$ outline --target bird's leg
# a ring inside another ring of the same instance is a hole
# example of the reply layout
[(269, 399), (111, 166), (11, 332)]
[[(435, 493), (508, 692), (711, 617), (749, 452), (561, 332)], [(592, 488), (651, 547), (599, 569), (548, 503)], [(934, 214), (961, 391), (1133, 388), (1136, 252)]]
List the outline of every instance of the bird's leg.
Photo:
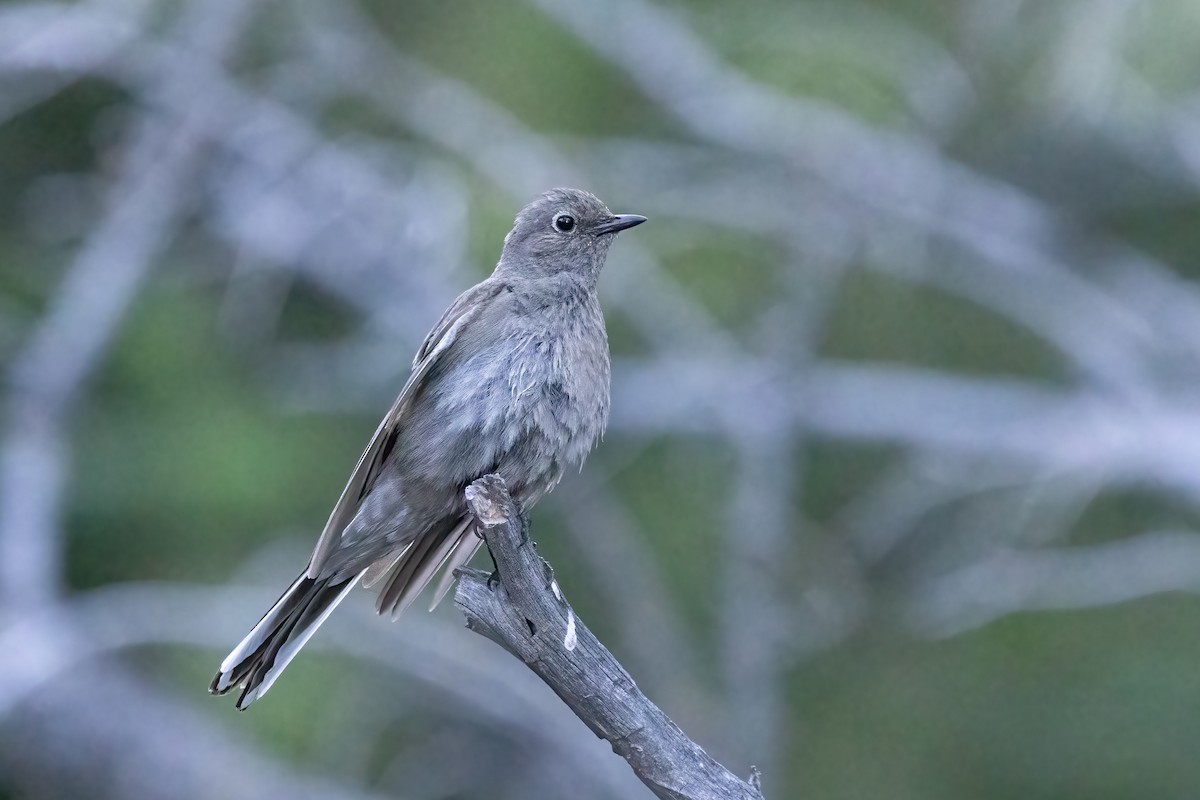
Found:
[(518, 506), (518, 512), (520, 523), (520, 535), (518, 547), (525, 547), (530, 541), (529, 530), (530, 532), (530, 521), (526, 512)]
[(484, 536), (482, 532), (482, 526), (476, 524), (473, 528), (475, 535), (484, 542), (485, 547), (493, 564), (493, 570), (488, 578), (487, 587), (490, 590), (494, 589), (495, 585), (499, 584), (499, 568), (490, 544)]
[[(524, 547), (530, 543), (529, 531), (530, 527), (529, 516), (515, 499), (513, 503), (516, 510), (520, 526), (520, 533), (518, 547)], [(495, 585), (499, 584), (499, 568), (490, 544), (484, 536), (480, 526), (476, 525), (474, 529), (475, 535), (483, 540), (493, 564), (493, 570), (488, 579), (487, 585), (489, 590), (493, 589)]]
[(499, 568), (490, 546), (485, 541), (485, 545), (493, 565), (493, 570), (489, 576), (487, 582), (487, 587), (490, 591), (494, 589), (494, 587), (500, 583)]

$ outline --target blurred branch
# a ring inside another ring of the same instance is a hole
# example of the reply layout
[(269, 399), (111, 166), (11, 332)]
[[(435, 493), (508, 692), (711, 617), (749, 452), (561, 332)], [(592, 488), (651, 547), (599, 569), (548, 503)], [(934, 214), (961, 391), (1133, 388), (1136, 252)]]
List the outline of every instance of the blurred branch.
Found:
[(594, 464), (556, 491), (553, 502), (564, 511), (562, 524), (570, 538), (571, 552), (582, 559), (602, 601), (612, 613), (610, 622), (618, 631), (618, 639), (633, 663), (652, 669), (665, 678), (652, 685), (668, 705), (693, 703), (703, 694), (691, 669), (698, 659), (695, 646), (688, 635), (677, 604), (665, 585), (661, 569), (647, 540), (639, 534), (637, 523), (628, 508), (616, 495), (602, 471), (608, 464)]
[(1151, 532), (1112, 542), (1089, 546), (1031, 550), (1007, 549), (931, 581), (914, 592), (907, 610), (908, 623), (924, 634), (941, 637), (952, 636), (983, 625), (1005, 615), (1023, 611), (1076, 609), (1110, 605), (1168, 591), (1200, 592), (1200, 535), (1193, 532)]
[[(162, 607), (144, 593), (129, 597), (136, 603), (117, 607), (121, 618), (103, 613), (108, 602), (122, 593), (103, 590), (76, 603), (47, 605), (0, 631), (0, 772), (12, 786), (39, 787), (35, 795), (53, 785), (56, 794), (118, 799), (193, 800), (216, 797), (236, 800), (269, 797), (326, 798), (341, 800), (366, 800), (371, 796), (327, 783), (310, 774), (299, 775), (273, 760), (240, 735), (232, 733), (167, 692), (98, 657), (108, 654), (112, 647), (150, 641), (129, 628), (138, 616), (162, 619)], [(170, 618), (171, 634), (160, 641), (194, 635), (189, 625), (193, 615)]]
[(782, 570), (789, 538), (804, 535), (788, 511), (797, 474), (791, 439), (779, 437), (773, 420), (760, 420), (764, 425), (757, 435), (745, 435), (736, 443), (737, 463), (731, 483), (733, 495), (727, 509), (719, 583), (718, 616), (720, 627), (720, 655), (725, 698), (725, 720), (727, 728), (744, 732), (733, 745), (739, 758), (753, 757), (772, 775), (779, 773), (781, 741), (786, 738), (784, 717), (785, 697), (783, 652), (791, 622)]
[[(0, 770), (8, 787), (28, 787), (28, 796), (71, 796), (118, 800), (153, 798), (157, 800), (201, 800), (217, 797), (239, 800), (286, 797), (308, 800), (367, 800), (376, 796), (333, 784), (310, 773), (301, 773), (268, 757), (243, 736), (201, 714), (185, 702), (114, 665), (100, 663), (57, 677), (51, 691), (39, 692), (0, 721)], [(28, 640), (30, 659), (40, 655)]]
[[(594, 790), (583, 796), (609, 797), (627, 794), (631, 781), (626, 771), (596, 759), (589, 739), (576, 735), (578, 727), (557, 701), (545, 696), (510, 659), (474, 637), (468, 637), (434, 619), (416, 616), (405, 620), (403, 638), (378, 636), (378, 618), (349, 615), (311, 643), (313, 649), (333, 652), (387, 671), (382, 683), (392, 687), (398, 679), (423, 687), (419, 695), (435, 697), (439, 715), (470, 721), (472, 726), (502, 731), (509, 741), (523, 743), (531, 752), (525, 764), (544, 763), (543, 778), (559, 772), (584, 781)], [(106, 586), (51, 604), (0, 631), (0, 724), (42, 695), (57, 691), (58, 684), (125, 650), (151, 645), (179, 645), (202, 648), (221, 648), (242, 631), (241, 612), (265, 602), (263, 590), (174, 583), (126, 583)], [(330, 721), (344, 745), (352, 741), (369, 742), (359, 719), (352, 738), (334, 720)], [(403, 703), (378, 705), (372, 707), (390, 719), (409, 713)], [(369, 682), (363, 692), (368, 695), (378, 690)]]
[(657, 797), (675, 800), (761, 800), (757, 770), (749, 783), (743, 782), (711, 758), (638, 689), (628, 674), (587, 628), (565, 600), (549, 566), (529, 545), (528, 531), (501, 478), (493, 475), (475, 481), (466, 490), (467, 503), (496, 562), (499, 577), (494, 590), (491, 575), (476, 570), (460, 569), (456, 605), (467, 615), (469, 628), (495, 642), (525, 663), (554, 690), (596, 735), (609, 742)]
[(6, 84), (0, 95), (0, 124), (51, 97), (74, 81), (79, 73), (91, 70), (132, 44), (142, 32), (144, 21), (137, 18), (149, 4), (141, 0), (126, 3), (120, 16), (96, 8), (58, 3), (14, 3), (0, 9), (0, 74), (30, 68), (37, 73), (36, 77), (14, 85)]
[[(367, 98), (384, 114), (469, 163), (518, 203), (527, 202), (529, 196), (552, 185), (593, 185), (593, 176), (585, 174), (547, 138), (535, 133), (512, 114), (462, 82), (446, 76), (394, 48), (363, 13), (351, 3), (306, 4), (306, 30), (312, 38), (312, 48), (326, 71), (343, 81), (347, 90)], [(662, 349), (703, 347), (718, 352), (734, 353), (739, 349), (735, 341), (648, 250), (632, 239), (622, 243), (623, 259), (609, 266), (603, 291), (615, 295), (631, 321)]]
[[(157, 256), (168, 245), (192, 195), (190, 187), (203, 146), (204, 103), (194, 103), (173, 118), (142, 110), (120, 156), (104, 213), (80, 249), (50, 307), (8, 369), (8, 407), (0, 454), (0, 611), (4, 611), (0, 665), (0, 763), (8, 787), (29, 786), (31, 794), (76, 794), (99, 798), (159, 798), (164, 799), (292, 797), (361, 798), (365, 796), (293, 774), (182, 704), (112, 664), (68, 669), (96, 648), (88, 632), (55, 604), (61, 566), (63, 491), (69, 472), (67, 436), (84, 387), (99, 366)], [(3, 67), (28, 68), (30, 60), (61, 74), (43, 86), (47, 93), (62, 84), (62, 75), (107, 61), (112, 48), (122, 49), (131, 32), (123, 19), (97, 7), (46, 5), (7, 10), (4, 23), (35, 24), (6, 55)], [(244, 2), (196, 2), (184, 7), (176, 35), (177, 45), (219, 60), (236, 41), (256, 4)], [(195, 89), (167, 70), (153, 77), (147, 93), (196, 97)], [(53, 680), (54, 692), (29, 691)]]
[[(1147, 255), (1110, 241), (1092, 241), (1089, 248), (1067, 246), (1088, 238), (1060, 211), (1010, 183), (980, 173), (942, 153), (927, 140), (876, 129), (833, 106), (791, 95), (755, 80), (724, 60), (693, 28), (683, 10), (646, 0), (621, 0), (599, 7), (549, 0), (531, 1), (618, 69), (701, 140), (727, 149), (729, 154), (748, 154), (770, 160), (776, 172), (794, 186), (797, 171), (825, 183), (838, 200), (851, 199), (847, 211), (875, 229), (866, 239), (885, 250), (876, 259), (883, 268), (900, 261), (905, 275), (948, 284), (947, 288), (1009, 313), (1060, 348), (1081, 372), (1098, 382), (1132, 391), (1145, 382), (1144, 357), (1157, 351), (1193, 356), (1200, 348), (1200, 293)], [(962, 257), (928, 259), (931, 242), (973, 255), (975, 261), (964, 265)], [(1182, 339), (1154, 335), (1163, 313), (1188, 332)], [(1078, 296), (1093, 321), (1076, 323), (1060, 309)], [(1130, 302), (1123, 288), (1134, 283), (1166, 304)], [(1035, 276), (1054, 292), (1026, 287)], [(743, 206), (755, 195), (727, 193)], [(899, 230), (899, 236), (880, 235), (880, 225)], [(776, 211), (791, 212), (791, 203), (776, 203)], [(1086, 253), (1086, 281), (1082, 264), (1076, 263)]]
[[(0, 442), (0, 607), (15, 612), (50, 600), (57, 591), (61, 541), (61, 495), (68, 473), (65, 432), (80, 389), (98, 365), (156, 255), (168, 243), (188, 192), (187, 183), (202, 141), (199, 122), (205, 110), (193, 106), (177, 121), (168, 122), (148, 113), (135, 129), (107, 203), (108, 211), (82, 246), (47, 314), (9, 368), (8, 412)], [(181, 26), (181, 40), (218, 58), (236, 37), (253, 4), (224, 2), (190, 7)], [(158, 92), (187, 94), (185, 86), (161, 76)]]
[(729, 362), (719, 359), (665, 359), (616, 361), (612, 428), (650, 433), (702, 434), (725, 424), (736, 431), (738, 421), (722, 422), (728, 416), (744, 419), (756, 415), (839, 440), (889, 442), (960, 458), (981, 458), (996, 466), (1030, 465), (1046, 472), (1102, 477), (1108, 485), (1153, 482), (1200, 497), (1200, 419), (1188, 398), (1147, 398), (1137, 403), (1088, 390), (1063, 390), (1038, 382), (992, 377), (966, 377), (949, 372), (893, 365), (822, 360), (808, 366), (803, 377), (780, 372), (770, 360)]
[(67, 471), (63, 430), (82, 384), (96, 368), (155, 256), (167, 240), (197, 142), (187, 126), (171, 132), (156, 124), (145, 127), (127, 155), (128, 164), (112, 193), (109, 213), (84, 245), (47, 313), (9, 369), (9, 396), (0, 479), (0, 602), (11, 610), (45, 601), (54, 595), (57, 585), (60, 497)]

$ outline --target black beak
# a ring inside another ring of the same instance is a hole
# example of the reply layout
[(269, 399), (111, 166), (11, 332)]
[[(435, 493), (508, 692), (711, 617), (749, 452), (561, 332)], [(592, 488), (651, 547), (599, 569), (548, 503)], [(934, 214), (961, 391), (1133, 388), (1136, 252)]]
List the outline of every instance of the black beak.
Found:
[(639, 225), (648, 219), (644, 216), (633, 214), (622, 214), (613, 216), (597, 225), (594, 231), (596, 235), (610, 234), (614, 234), (626, 229)]

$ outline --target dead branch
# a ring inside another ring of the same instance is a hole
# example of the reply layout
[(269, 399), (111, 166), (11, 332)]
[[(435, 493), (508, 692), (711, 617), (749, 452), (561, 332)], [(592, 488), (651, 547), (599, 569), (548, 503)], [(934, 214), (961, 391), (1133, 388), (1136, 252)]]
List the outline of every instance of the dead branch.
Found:
[(748, 783), (740, 779), (709, 756), (637, 688), (632, 678), (575, 614), (558, 585), (550, 565), (536, 553), (523, 520), (499, 475), (489, 475), (474, 482), (465, 490), (468, 505), (477, 522), (477, 530), (492, 552), (499, 576), (473, 569), (459, 569), (456, 605), (468, 618), (468, 628), (490, 639), (521, 660), (543, 680), (597, 736), (607, 741), (657, 797), (673, 800), (762, 800), (756, 770)]

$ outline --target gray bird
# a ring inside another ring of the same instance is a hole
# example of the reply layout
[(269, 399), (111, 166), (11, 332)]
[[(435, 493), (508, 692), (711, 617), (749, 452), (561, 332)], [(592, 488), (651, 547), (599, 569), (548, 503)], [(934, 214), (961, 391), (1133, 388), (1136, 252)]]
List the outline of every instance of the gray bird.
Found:
[(265, 693), (304, 644), (361, 577), (364, 586), (380, 586), (376, 610), (398, 616), (444, 566), (434, 605), (453, 582), (453, 570), (469, 561), (481, 542), (471, 529), (463, 489), (480, 476), (499, 472), (524, 513), (559, 482), (567, 466), (580, 464), (605, 429), (609, 408), (610, 364), (606, 330), (596, 291), (598, 277), (616, 233), (646, 221), (641, 215), (615, 215), (594, 195), (577, 189), (553, 189), (518, 213), (493, 274), (458, 297), (428, 334), (415, 357), (410, 376), (360, 458), (319, 539), (307, 567), (222, 663), (209, 688), (216, 695), (244, 686), (236, 705), (241, 710)]

